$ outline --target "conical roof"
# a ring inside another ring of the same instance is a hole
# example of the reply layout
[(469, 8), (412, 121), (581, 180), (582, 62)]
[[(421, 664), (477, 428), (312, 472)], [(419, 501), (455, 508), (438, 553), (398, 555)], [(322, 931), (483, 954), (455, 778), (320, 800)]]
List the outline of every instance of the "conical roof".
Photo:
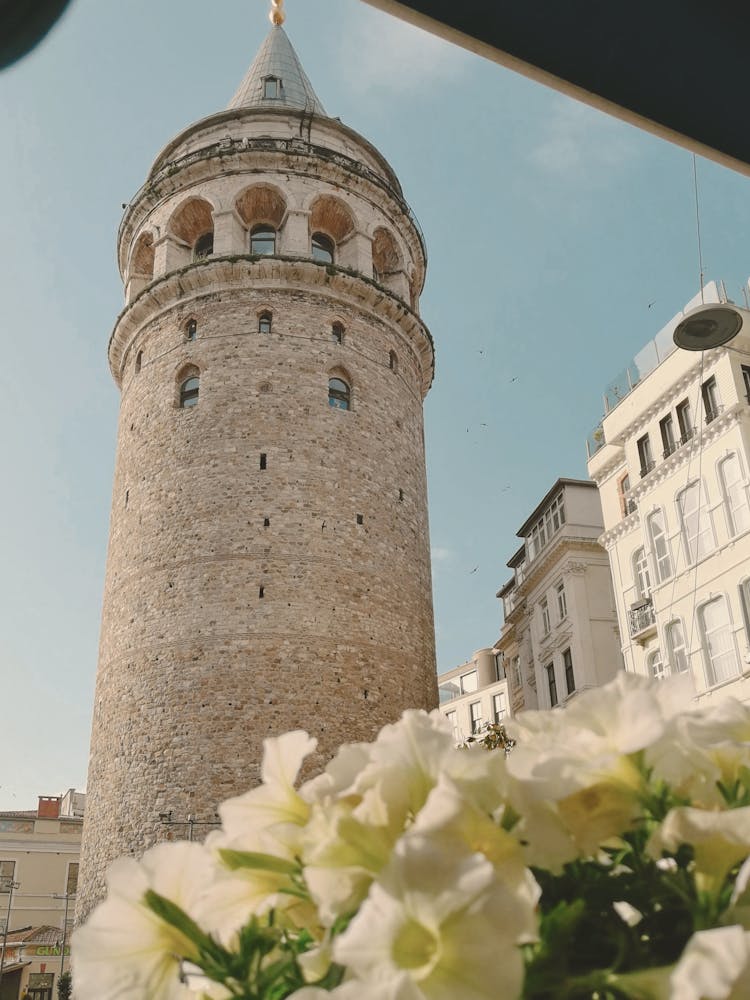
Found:
[(318, 99), (294, 49), (282, 27), (276, 24), (271, 30), (229, 105), (228, 109), (257, 107), (262, 108), (291, 108), (325, 116), (326, 112)]

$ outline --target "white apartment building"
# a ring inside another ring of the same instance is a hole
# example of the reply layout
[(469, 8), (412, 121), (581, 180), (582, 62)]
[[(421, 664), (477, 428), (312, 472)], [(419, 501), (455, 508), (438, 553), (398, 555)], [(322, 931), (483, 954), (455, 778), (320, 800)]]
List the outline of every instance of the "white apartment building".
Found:
[(502, 656), (509, 690), (509, 710), (512, 715), (525, 708), (547, 708), (563, 705), (580, 690), (608, 682), (622, 666), (616, 614), (607, 554), (598, 541), (603, 526), (602, 513), (595, 484), (587, 481), (559, 478), (517, 532), (523, 543), (507, 564), (515, 573), (496, 595), (503, 601), (504, 626), (494, 649)]
[(485, 723), (499, 723), (525, 709), (548, 708), (566, 704), (581, 689), (607, 683), (623, 665), (608, 555), (598, 540), (604, 526), (596, 485), (588, 480), (558, 479), (516, 533), (524, 541), (507, 563), (514, 575), (496, 594), (503, 602), (504, 622), (501, 634), (494, 647), (478, 650), (469, 661), (438, 676), (441, 713), (450, 720), (457, 743), (480, 731)]
[[(685, 312), (677, 314), (605, 393), (606, 416), (588, 440), (588, 472), (598, 487), (605, 524), (601, 540), (610, 558), (626, 670), (662, 678), (671, 672), (690, 672), (697, 699), (732, 695), (746, 701), (750, 696), (750, 334), (746, 325), (728, 345), (703, 352), (688, 352), (674, 347), (671, 334)], [(724, 289), (712, 283), (704, 290), (705, 302), (726, 301)], [(685, 307), (686, 311), (702, 301), (699, 296)]]
[(475, 652), (468, 662), (440, 675), (438, 679), (441, 712), (451, 723), (456, 743), (463, 742), (467, 737), (480, 731), (485, 723), (501, 723), (509, 714), (508, 682), (505, 676), (502, 655), (493, 649), (486, 648)]

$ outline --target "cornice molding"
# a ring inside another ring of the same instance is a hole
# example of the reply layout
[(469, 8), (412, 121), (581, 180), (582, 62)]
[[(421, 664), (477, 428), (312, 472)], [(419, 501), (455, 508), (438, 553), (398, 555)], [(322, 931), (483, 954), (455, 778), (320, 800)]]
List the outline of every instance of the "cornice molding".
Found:
[(302, 290), (330, 296), (334, 300), (344, 300), (382, 320), (398, 326), (413, 349), (422, 372), (422, 399), (427, 395), (434, 376), (434, 346), (429, 330), (416, 313), (401, 299), (372, 279), (334, 265), (314, 262), (308, 259), (243, 255), (235, 255), (228, 257), (208, 257), (160, 277), (144, 289), (118, 316), (109, 341), (108, 353), (110, 366), (115, 381), (120, 386), (130, 346), (139, 330), (147, 323), (180, 305), (208, 294), (239, 289)]

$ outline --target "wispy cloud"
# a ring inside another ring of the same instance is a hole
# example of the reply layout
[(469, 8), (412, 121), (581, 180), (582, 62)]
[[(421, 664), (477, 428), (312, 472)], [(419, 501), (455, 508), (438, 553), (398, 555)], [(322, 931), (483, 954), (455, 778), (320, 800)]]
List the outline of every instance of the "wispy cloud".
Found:
[(469, 53), (431, 34), (384, 13), (358, 4), (356, 12), (350, 14), (340, 33), (341, 42), (340, 57), (343, 70), (352, 90), (363, 95), (392, 98), (394, 94), (414, 96), (428, 91), (437, 85), (442, 87), (462, 74), (472, 57)]
[(561, 177), (569, 176), (589, 181), (597, 177), (610, 177), (613, 173), (632, 161), (637, 156), (637, 143), (633, 128), (599, 111), (570, 98), (559, 96), (552, 105), (552, 109), (530, 154), (530, 161), (543, 172)]
[(431, 557), (433, 564), (438, 563), (447, 563), (453, 558), (453, 550), (446, 547), (434, 546), (431, 549)]

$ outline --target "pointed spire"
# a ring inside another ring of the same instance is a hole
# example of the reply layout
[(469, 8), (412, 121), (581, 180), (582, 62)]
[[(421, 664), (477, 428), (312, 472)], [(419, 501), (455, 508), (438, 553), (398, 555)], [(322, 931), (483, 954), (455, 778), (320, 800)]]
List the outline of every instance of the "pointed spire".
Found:
[(262, 108), (288, 108), (308, 111), (325, 117), (326, 113), (304, 71), (297, 55), (281, 25), (275, 24), (257, 54), (251, 66), (230, 103), (228, 109), (257, 107)]

